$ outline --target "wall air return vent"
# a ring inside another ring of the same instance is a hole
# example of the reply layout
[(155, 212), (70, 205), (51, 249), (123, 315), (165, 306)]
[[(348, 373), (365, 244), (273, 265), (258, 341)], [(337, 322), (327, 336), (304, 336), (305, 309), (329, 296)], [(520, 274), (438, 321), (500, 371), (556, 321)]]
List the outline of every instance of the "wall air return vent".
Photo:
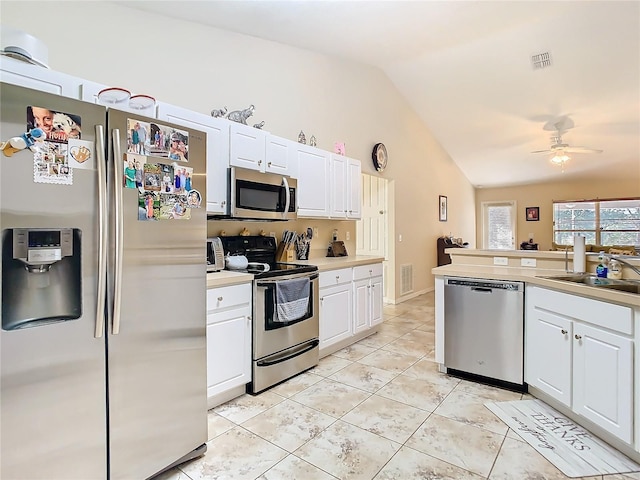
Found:
[(401, 266), (401, 289), (400, 294), (403, 295), (413, 292), (413, 268), (412, 264), (405, 264)]
[(543, 69), (552, 66), (552, 60), (550, 52), (545, 52), (537, 54), (531, 56), (531, 60), (532, 64), (534, 70)]

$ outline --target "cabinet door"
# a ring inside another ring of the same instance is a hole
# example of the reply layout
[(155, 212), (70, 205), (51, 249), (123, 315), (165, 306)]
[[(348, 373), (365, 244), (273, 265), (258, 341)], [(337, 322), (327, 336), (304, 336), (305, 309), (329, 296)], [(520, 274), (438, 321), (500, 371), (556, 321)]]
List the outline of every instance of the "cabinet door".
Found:
[(633, 396), (632, 388), (633, 380), (633, 340), (580, 323), (574, 323), (573, 374), (574, 395), (573, 410), (587, 418), (627, 443), (632, 442)]
[(320, 294), (320, 349), (324, 348), (345, 339), (349, 338), (352, 334), (352, 301), (351, 282), (349, 284), (321, 289)]
[(240, 308), (212, 315), (208, 320), (207, 331), (207, 393), (209, 397), (219, 394), (235, 387), (249, 383), (251, 379), (251, 331), (250, 308)]
[(291, 155), (290, 150), (290, 146), (291, 142), (289, 140), (268, 134), (266, 142), (266, 164), (265, 171), (282, 175), (291, 175), (289, 167), (289, 159)]
[(567, 406), (571, 406), (571, 376), (572, 322), (566, 318), (536, 309), (531, 306), (527, 311), (525, 326), (526, 345), (525, 354), (525, 381), (529, 384), (548, 394)]
[(229, 161), (230, 165), (264, 172), (265, 168), (266, 142), (266, 132), (246, 125), (235, 122), (230, 122), (230, 154)]
[(359, 280), (354, 282), (354, 312), (353, 316), (354, 320), (354, 334), (367, 329), (370, 324), (371, 285), (369, 279)]
[(371, 281), (371, 287), (370, 291), (371, 295), (371, 310), (369, 322), (370, 327), (380, 324), (383, 320), (383, 277), (374, 277)]
[(0, 65), (0, 79), (2, 82), (76, 99), (80, 99), (80, 85), (83, 80), (78, 78), (50, 70), (39, 66), (33, 65), (7, 57), (3, 56)]
[(203, 114), (167, 104), (161, 103), (158, 107), (158, 119), (164, 120), (191, 128), (206, 132), (207, 136), (207, 145), (206, 149), (207, 161), (206, 190), (206, 199), (207, 213), (216, 214), (227, 214), (228, 187), (227, 182), (227, 173), (229, 154), (229, 122)]
[(361, 162), (357, 160), (348, 159), (347, 170), (347, 176), (349, 184), (347, 190), (347, 195), (346, 216), (350, 219), (360, 219), (362, 215), (362, 210), (361, 206), (362, 202), (362, 190), (361, 167)]
[(329, 153), (312, 147), (298, 144), (296, 147), (296, 160), (298, 164), (298, 215), (302, 217), (319, 217), (328, 218), (330, 210), (329, 205), (329, 190), (328, 186), (329, 178)]
[(347, 181), (347, 158), (343, 156), (335, 154), (331, 154), (330, 167), (330, 171), (331, 181), (329, 182), (330, 202), (330, 216), (333, 218), (346, 218), (347, 214), (347, 189), (349, 185)]

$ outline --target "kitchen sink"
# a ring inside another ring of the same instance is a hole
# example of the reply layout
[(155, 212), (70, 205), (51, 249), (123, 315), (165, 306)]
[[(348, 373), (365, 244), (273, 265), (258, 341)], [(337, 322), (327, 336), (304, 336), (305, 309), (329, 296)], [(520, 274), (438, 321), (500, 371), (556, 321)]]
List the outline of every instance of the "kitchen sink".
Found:
[(540, 278), (576, 283), (598, 288), (602, 288), (636, 294), (640, 294), (640, 281), (632, 280), (621, 280), (605, 278), (600, 278), (594, 275), (583, 273), (577, 273), (575, 274), (571, 274), (548, 276), (541, 276)]

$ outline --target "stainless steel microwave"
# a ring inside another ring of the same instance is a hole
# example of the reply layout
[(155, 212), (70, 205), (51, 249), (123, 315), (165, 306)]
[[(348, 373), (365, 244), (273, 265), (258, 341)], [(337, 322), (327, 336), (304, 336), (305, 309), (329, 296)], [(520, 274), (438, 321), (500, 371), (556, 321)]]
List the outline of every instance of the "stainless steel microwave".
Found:
[(267, 220), (297, 220), (297, 179), (270, 173), (266, 173), (232, 166), (229, 170), (229, 201), (230, 209), (229, 213), (232, 218), (237, 218)]

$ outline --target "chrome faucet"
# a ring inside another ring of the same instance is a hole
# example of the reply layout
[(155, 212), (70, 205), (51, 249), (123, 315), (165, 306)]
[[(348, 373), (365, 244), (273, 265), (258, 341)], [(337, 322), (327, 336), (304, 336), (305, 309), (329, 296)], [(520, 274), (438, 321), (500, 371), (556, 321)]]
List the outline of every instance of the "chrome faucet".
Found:
[(570, 271), (568, 265), (568, 247), (566, 247), (565, 250), (565, 272), (568, 273), (573, 273), (573, 270)]
[(618, 256), (607, 254), (603, 255), (610, 260), (615, 260), (625, 265), (639, 275), (640, 275), (640, 268), (639, 268)]

